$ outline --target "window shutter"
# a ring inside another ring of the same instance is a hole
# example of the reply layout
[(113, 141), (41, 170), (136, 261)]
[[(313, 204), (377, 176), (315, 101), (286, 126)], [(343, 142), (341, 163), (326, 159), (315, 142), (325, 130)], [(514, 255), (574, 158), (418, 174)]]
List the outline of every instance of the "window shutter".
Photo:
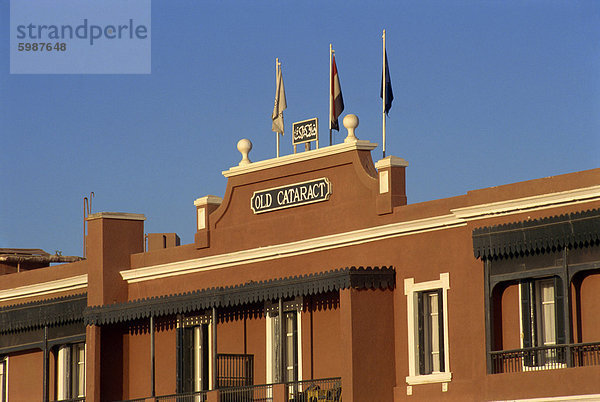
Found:
[(426, 374), (425, 363), (426, 356), (425, 355), (425, 310), (423, 294), (422, 292), (418, 292), (417, 294), (418, 334), (418, 339), (417, 352), (418, 360), (419, 374), (423, 375)]
[(444, 326), (443, 307), (444, 303), (443, 302), (443, 292), (442, 288), (437, 290), (438, 298), (438, 310), (439, 346), (440, 371), (441, 372), (445, 372), (445, 359), (444, 343), (445, 345), (444, 338), (445, 340), (444, 333)]
[(202, 377), (201, 381), (202, 385), (202, 390), (209, 390), (209, 361), (211, 352), (209, 348), (209, 324), (202, 324), (201, 328), (202, 338), (202, 353), (201, 357), (202, 373)]
[(194, 331), (193, 327), (183, 328), (182, 347), (182, 380), (183, 392), (193, 392), (194, 388), (194, 375), (193, 371), (194, 355), (193, 351), (194, 341)]
[(183, 359), (182, 346), (183, 338), (183, 328), (178, 326), (176, 330), (176, 393), (179, 393), (183, 392), (183, 377), (182, 379), (183, 371)]
[(273, 314), (272, 325), (273, 325), (272, 330), (273, 330), (272, 334), (272, 352), (273, 360), (272, 364), (273, 374), (272, 378), (274, 383), (278, 383), (283, 381), (282, 374), (282, 360), (281, 353), (283, 353), (281, 345), (282, 335), (280, 331), (280, 321), (281, 317), (277, 314)]
[(66, 383), (65, 386), (66, 394), (66, 398), (71, 398), (72, 394), (72, 361), (71, 346), (65, 346), (65, 379)]
[(531, 314), (532, 296), (530, 288), (531, 281), (523, 281), (521, 284), (521, 314), (522, 318), (523, 340), (523, 347), (528, 348), (533, 347)]
[[(523, 348), (530, 348), (534, 346), (534, 343), (532, 337), (532, 328), (531, 311), (532, 301), (531, 282), (526, 280), (521, 282), (521, 312), (523, 336)], [(526, 366), (533, 366), (533, 353), (527, 350), (524, 354), (523, 359)]]
[(78, 356), (76, 344), (70, 347), (71, 352), (70, 383), (71, 392), (70, 397), (73, 398), (77, 397), (78, 393), (77, 374)]
[[(566, 338), (566, 321), (564, 313), (565, 293), (563, 287), (563, 282), (560, 277), (554, 277), (555, 312), (556, 344), (560, 345), (565, 344), (569, 341)], [(557, 352), (558, 360), (563, 363), (565, 362), (565, 355), (560, 348)]]
[(1, 402), (5, 402), (7, 398), (6, 393), (6, 385), (7, 381), (6, 381), (8, 373), (6, 371), (6, 360), (2, 357), (0, 357), (0, 400)]
[(568, 341), (565, 338), (565, 323), (564, 310), (565, 296), (562, 281), (560, 277), (554, 277), (555, 310), (555, 318), (556, 326), (555, 324), (556, 334), (556, 344), (564, 344)]

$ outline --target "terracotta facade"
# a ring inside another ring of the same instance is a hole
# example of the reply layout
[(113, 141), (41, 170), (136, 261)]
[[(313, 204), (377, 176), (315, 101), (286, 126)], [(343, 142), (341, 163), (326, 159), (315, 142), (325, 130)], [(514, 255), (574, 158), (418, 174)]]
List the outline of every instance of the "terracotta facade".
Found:
[[(405, 174), (411, 174), (406, 161), (392, 156), (373, 163), (371, 153), (376, 144), (358, 140), (266, 161), (242, 164), (223, 172), (228, 182), (222, 199), (211, 195), (197, 200), (190, 216), (198, 224), (194, 243), (181, 245), (176, 234), (150, 234), (145, 252), (144, 215), (103, 212), (89, 215), (86, 260), (16, 272), (6, 264), (0, 277), (0, 353), (5, 401), (66, 399), (108, 401), (195, 392), (197, 400), (304, 400), (321, 395), (323, 400), (368, 401), (434, 400), (508, 400), (540, 398), (600, 398), (600, 321), (596, 320), (600, 299), (600, 169), (472, 191), (462, 196), (413, 204), (407, 203)], [(327, 199), (258, 214), (251, 205), (254, 193), (273, 188), (289, 189), (290, 200), (306, 200), (311, 189), (301, 189), (301, 184), (324, 178), (332, 185)], [(75, 357), (76, 349), (66, 353), (66, 345), (86, 344), (84, 366)], [(83, 380), (74, 376), (85, 366), (84, 397), (76, 390)]]

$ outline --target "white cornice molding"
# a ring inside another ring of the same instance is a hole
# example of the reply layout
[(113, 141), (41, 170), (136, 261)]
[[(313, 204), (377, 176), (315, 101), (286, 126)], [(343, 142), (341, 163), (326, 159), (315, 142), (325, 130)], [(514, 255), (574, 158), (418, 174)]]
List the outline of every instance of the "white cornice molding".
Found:
[(215, 205), (220, 205), (223, 201), (221, 197), (216, 196), (212, 195), (207, 195), (209, 196), (202, 197), (195, 200), (194, 203), (195, 206), (205, 206), (210, 204)]
[(396, 237), (463, 226), (469, 221), (499, 215), (517, 214), (523, 211), (570, 205), (597, 200), (600, 200), (600, 185), (586, 188), (517, 199), (462, 208), (452, 209), (451, 214), (390, 224), (293, 242), (245, 250), (224, 254), (139, 268), (120, 272), (123, 279), (130, 283), (217, 269), (317, 252), (371, 242)]
[(375, 165), (376, 169), (380, 170), (381, 169), (395, 167), (407, 167), (409, 166), (409, 162), (402, 158), (394, 156), (389, 156), (387, 157), (382, 159), (376, 162)]
[(327, 250), (381, 240), (388, 238), (465, 225), (463, 221), (455, 219), (453, 215), (442, 216), (398, 223), (309, 239), (277, 245), (269, 246), (189, 260), (170, 263), (122, 271), (120, 272), (123, 279), (130, 283), (196, 272), (205, 271), (293, 256)]
[(303, 152), (251, 163), (239, 166), (235, 166), (226, 171), (221, 172), (227, 178), (243, 174), (259, 171), (266, 169), (277, 167), (299, 162), (306, 161), (323, 157), (337, 154), (354, 150), (366, 150), (370, 151), (376, 148), (378, 144), (370, 142), (366, 140), (358, 140), (358, 141), (347, 143), (343, 143)]
[(142, 214), (129, 213), (115, 212), (97, 212), (99, 213), (90, 214), (86, 219), (88, 221), (101, 218), (108, 219), (134, 220), (141, 220), (143, 221), (147, 218)]
[(88, 275), (86, 274), (76, 276), (52, 281), (33, 284), (4, 290), (0, 290), (0, 302), (8, 301), (16, 299), (33, 297), (55, 293), (69, 291), (87, 287), (88, 279)]
[(461, 208), (452, 209), (451, 211), (458, 219), (472, 220), (488, 218), (491, 216), (513, 214), (527, 211), (558, 207), (562, 205), (570, 205), (600, 199), (600, 186), (593, 186), (585, 188), (522, 198), (484, 204)]

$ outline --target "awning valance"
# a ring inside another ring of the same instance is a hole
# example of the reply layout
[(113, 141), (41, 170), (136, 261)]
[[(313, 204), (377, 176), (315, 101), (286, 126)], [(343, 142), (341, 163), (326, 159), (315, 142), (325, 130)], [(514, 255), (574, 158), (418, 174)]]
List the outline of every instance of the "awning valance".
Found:
[(578, 246), (597, 243), (600, 239), (600, 209), (591, 210), (546, 218), (478, 228), (473, 231), (473, 244), (474, 254), (476, 258), (486, 259), (504, 255), (519, 255), (527, 252), (546, 251), (567, 246)]
[(391, 267), (372, 267), (362, 268), (351, 267), (343, 269), (313, 274), (283, 278), (257, 282), (250, 282), (240, 285), (229, 287), (219, 287), (206, 289), (180, 294), (149, 298), (110, 305), (89, 307), (84, 313), (85, 322), (89, 325), (101, 325), (121, 322), (145, 318), (193, 312), (214, 307), (229, 307), (290, 297), (312, 295), (349, 288), (364, 289), (378, 289), (393, 288), (395, 283), (395, 270)]
[(83, 319), (83, 312), (87, 306), (87, 294), (80, 294), (82, 295), (69, 296), (1, 307), (0, 308), (0, 333), (4, 333), (28, 329), (43, 327), (46, 325), (51, 326), (80, 321)]

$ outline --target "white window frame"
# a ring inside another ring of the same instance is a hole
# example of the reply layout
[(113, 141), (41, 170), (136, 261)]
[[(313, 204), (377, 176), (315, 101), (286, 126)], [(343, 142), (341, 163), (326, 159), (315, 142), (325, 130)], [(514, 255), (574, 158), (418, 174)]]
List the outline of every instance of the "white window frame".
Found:
[[(273, 341), (272, 336), (273, 330), (273, 326), (276, 321), (269, 313), (270, 312), (278, 310), (278, 302), (267, 302), (265, 305), (266, 329), (266, 384), (273, 384), (273, 366), (272, 362), (273, 356)], [(302, 381), (302, 333), (301, 316), (303, 299), (298, 297), (293, 300), (283, 302), (283, 310), (285, 313), (296, 309), (297, 339), (298, 361), (298, 381)]]
[[(202, 350), (201, 337), (201, 326), (199, 325), (193, 327), (194, 333), (194, 350), (193, 354), (194, 374), (194, 392), (198, 392), (202, 390), (202, 378), (204, 373), (202, 373), (203, 365), (203, 359), (208, 360), (208, 372), (206, 375), (208, 379), (207, 390), (211, 390), (215, 389), (215, 384), (213, 384), (212, 371), (213, 371), (212, 362), (212, 345), (213, 341), (212, 336), (212, 323), (207, 324), (207, 336), (208, 334), (207, 350)], [(205, 352), (207, 357), (202, 357)]]
[[(441, 273), (438, 280), (416, 283), (413, 278), (406, 278), (404, 281), (404, 292), (407, 298), (407, 314), (408, 342), (409, 374), (406, 378), (407, 385), (413, 385), (444, 382), (450, 382), (452, 377), (450, 369), (450, 353), (449, 346), (447, 292), (450, 288), (449, 279), (449, 273)], [(417, 350), (415, 317), (419, 306), (415, 306), (415, 299), (416, 293), (421, 292), (432, 291), (442, 289), (443, 327), (444, 337), (443, 341), (444, 347), (444, 372), (423, 375), (419, 374), (416, 366), (417, 362)]]
[(212, 326), (213, 326), (211, 313), (201, 314), (202, 315), (180, 317), (178, 324), (183, 328), (193, 328), (194, 334), (194, 349), (193, 353), (194, 377), (194, 392), (198, 392), (201, 384), (200, 373), (201, 360), (200, 343), (199, 345), (200, 338), (199, 333), (201, 325), (206, 324), (208, 325), (208, 350), (206, 350), (208, 362), (208, 390), (214, 390), (216, 386), (213, 382), (213, 335)]
[(9, 362), (9, 358), (7, 355), (6, 357), (0, 358), (0, 365), (3, 365), (3, 377), (4, 385), (3, 383), (4, 391), (4, 395), (5, 399), (1, 399), (4, 397), (3, 396), (0, 392), (0, 402), (8, 402), (9, 398), (8, 387), (9, 381), (8, 383)]
[[(56, 390), (56, 396), (57, 400), (73, 399), (74, 398), (85, 397), (86, 389), (86, 376), (87, 350), (86, 343), (82, 342), (60, 345), (57, 355)], [(83, 345), (84, 358), (83, 363), (83, 395), (73, 395), (73, 386), (72, 381), (76, 380), (78, 385), (80, 385), (79, 378), (75, 378), (76, 373), (73, 373), (76, 347)]]

